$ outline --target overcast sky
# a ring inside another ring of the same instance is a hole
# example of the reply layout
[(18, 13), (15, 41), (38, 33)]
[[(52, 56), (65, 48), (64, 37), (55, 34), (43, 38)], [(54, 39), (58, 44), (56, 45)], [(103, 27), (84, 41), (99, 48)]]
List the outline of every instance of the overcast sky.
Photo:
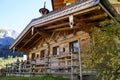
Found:
[(40, 17), (41, 16), (39, 12), (39, 9), (43, 7), (44, 6), (44, 2), (46, 1), (46, 8), (49, 8), (47, 9), (52, 10), (51, 1), (51, 0), (0, 0), (0, 26), (3, 27), (7, 27), (16, 31), (19, 33), (23, 30), (30, 21), (34, 18)]

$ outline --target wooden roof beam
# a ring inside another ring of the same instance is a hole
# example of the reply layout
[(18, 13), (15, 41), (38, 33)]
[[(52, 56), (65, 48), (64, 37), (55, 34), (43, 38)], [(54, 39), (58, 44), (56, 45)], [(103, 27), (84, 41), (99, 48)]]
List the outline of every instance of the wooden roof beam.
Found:
[(42, 37), (40, 37), (30, 45), (27, 49), (29, 49), (39, 41)]
[(107, 14), (105, 13), (101, 14), (100, 14), (89, 17), (88, 18), (80, 19), (80, 21), (89, 21), (99, 19), (105, 17), (107, 17)]
[(76, 17), (74, 17), (75, 25), (77, 26), (81, 26), (85, 27), (88, 26), (85, 22), (81, 20)]
[(43, 30), (39, 30), (38, 32), (42, 37), (49, 36), (50, 36), (50, 32), (49, 34), (48, 32)]
[(79, 19), (76, 17), (74, 17), (74, 22), (75, 20), (76, 25), (84, 26), (84, 27), (92, 25), (93, 27), (94, 23), (87, 23), (86, 25), (85, 21), (91, 21), (96, 20), (102, 18), (103, 18), (108, 15), (104, 13), (102, 14), (93, 16), (83, 19)]
[(77, 29), (78, 28), (79, 30), (80, 26), (74, 26), (73, 28), (67, 27), (57, 29), (51, 30), (54, 31), (61, 31), (68, 30)]
[(44, 28), (42, 27), (53, 23), (58, 21), (59, 23), (59, 21), (67, 19), (69, 16), (65, 16), (63, 17), (62, 17), (49, 21), (46, 22), (41, 24), (37, 24), (34, 26), (35, 28), (39, 27)]
[(106, 13), (102, 13), (102, 14), (95, 15), (87, 18), (78, 19), (77, 17), (74, 17), (75, 22), (88, 21), (90, 21), (98, 19), (105, 17), (107, 17), (107, 14)]
[(66, 23), (56, 24), (58, 25), (49, 26), (43, 29), (52, 29), (61, 27), (69, 25), (69, 22), (64, 22)]
[[(11, 50), (12, 48), (17, 46), (24, 38), (26, 35), (27, 37), (27, 35), (30, 31), (29, 29), (28, 32), (22, 36), (20, 40), (12, 47), (11, 46)], [(17, 38), (23, 33), (21, 32), (19, 36)], [(17, 40), (17, 39), (16, 38), (16, 40)]]
[(28, 53), (29, 51), (30, 50), (22, 48), (20, 49), (21, 48), (16, 48), (15, 52), (16, 51), (18, 51)]
[(39, 32), (35, 33), (24, 45), (19, 49), (21, 49), (33, 39), (38, 33)]

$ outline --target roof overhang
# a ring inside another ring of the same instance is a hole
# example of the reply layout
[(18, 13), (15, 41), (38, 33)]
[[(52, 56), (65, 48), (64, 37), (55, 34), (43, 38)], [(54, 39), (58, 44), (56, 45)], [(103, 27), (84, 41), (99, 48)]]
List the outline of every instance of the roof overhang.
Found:
[(10, 49), (12, 49), (16, 48), (17, 51), (26, 51), (26, 52), (30, 49), (42, 38), (46, 36), (48, 36), (52, 34), (52, 32), (57, 31), (66, 30), (70, 29), (69, 24), (69, 16), (73, 15), (74, 17), (75, 24), (76, 24), (74, 28), (79, 28), (79, 26), (85, 26), (83, 27), (99, 25), (99, 22), (103, 21), (107, 19), (109, 20), (111, 19), (117, 22), (120, 22), (120, 17), (118, 13), (116, 11), (108, 1), (109, 0), (87, 0), (85, 1), (83, 0), (83, 2), (79, 1), (70, 5), (64, 7), (51, 12), (48, 14), (36, 19), (33, 19), (22, 32), (15, 41), (10, 47)]

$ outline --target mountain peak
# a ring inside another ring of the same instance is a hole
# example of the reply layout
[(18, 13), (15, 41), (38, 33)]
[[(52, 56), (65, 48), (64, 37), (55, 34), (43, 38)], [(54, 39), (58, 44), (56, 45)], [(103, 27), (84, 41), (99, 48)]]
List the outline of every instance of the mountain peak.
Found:
[(0, 45), (6, 46), (10, 46), (16, 38), (17, 38), (18, 34), (16, 31), (9, 29), (6, 27), (0, 27)]
[(10, 49), (9, 51), (9, 46), (13, 43), (16, 38), (17, 38), (18, 34), (17, 32), (13, 30), (6, 27), (0, 27), (0, 57), (8, 58), (8, 56), (13, 56), (14, 57), (19, 56), (19, 57), (24, 55), (18, 52), (14, 52), (14, 54)]
[(18, 33), (17, 32), (6, 27), (0, 27), (0, 38), (9, 37), (14, 38), (12, 39), (16, 39), (18, 35)]

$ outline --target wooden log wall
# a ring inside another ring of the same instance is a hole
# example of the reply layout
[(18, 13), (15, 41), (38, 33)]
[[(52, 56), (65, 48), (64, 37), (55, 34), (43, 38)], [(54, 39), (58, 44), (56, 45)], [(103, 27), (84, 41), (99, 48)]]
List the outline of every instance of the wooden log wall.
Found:
[[(49, 54), (51, 54), (53, 53), (53, 47), (59, 46), (59, 49), (61, 53), (64, 47), (65, 48), (65, 52), (62, 53), (70, 52), (69, 51), (69, 43), (73, 41), (78, 40), (80, 39), (81, 43), (80, 41), (81, 45), (80, 43), (81, 48), (85, 48), (84, 51), (86, 48), (85, 47), (89, 46), (86, 44), (89, 44), (89, 38), (90, 38), (88, 33), (83, 32), (78, 30), (73, 30), (69, 31), (65, 31), (57, 32), (53, 32), (53, 34), (52, 35), (47, 37), (48, 38), (43, 39), (33, 48), (29, 54), (30, 59), (32, 54), (32, 53), (36, 53), (36, 56), (41, 54), (39, 53), (43, 50), (45, 50), (45, 53), (48, 53), (50, 49), (50, 53)], [(88, 42), (84, 42), (87, 40), (88, 40)], [(48, 49), (48, 44), (50, 46)], [(44, 54), (47, 56), (48, 54)]]
[[(67, 31), (52, 32), (54, 33), (50, 36), (44, 38), (46, 39), (41, 40), (33, 49), (29, 54), (30, 59), (32, 58), (32, 54), (35, 53), (35, 60), (38, 56), (39, 54), (39, 60), (41, 57), (41, 51), (45, 50), (44, 51), (44, 59), (40, 60), (41, 61), (43, 60), (44, 62), (51, 61), (51, 63), (46, 66), (52, 66), (51, 67), (51, 69), (56, 69), (56, 65), (57, 67), (61, 66), (68, 65), (72, 64), (68, 61), (66, 60), (71, 58), (68, 56), (67, 58), (67, 55), (63, 58), (59, 57), (66, 54), (68, 54), (69, 54), (70, 50), (70, 43), (75, 41), (79, 41), (79, 45), (81, 53), (81, 56), (84, 61), (84, 56), (87, 56), (87, 53), (84, 51), (87, 51), (90, 43), (90, 37), (88, 33), (81, 31), (78, 29), (72, 29)], [(57, 46), (59, 46), (59, 55), (53, 55), (53, 48)], [(54, 56), (50, 58), (50, 59), (49, 61), (47, 57), (49, 56)], [(60, 62), (61, 58), (63, 60), (65, 60), (65, 62)], [(76, 64), (79, 64), (78, 61), (73, 62)], [(72, 55), (75, 56), (79, 56), (77, 55)], [(41, 69), (44, 71), (46, 70)], [(41, 66), (44, 67), (45, 67), (45, 66)], [(59, 58), (56, 58), (57, 57)]]

